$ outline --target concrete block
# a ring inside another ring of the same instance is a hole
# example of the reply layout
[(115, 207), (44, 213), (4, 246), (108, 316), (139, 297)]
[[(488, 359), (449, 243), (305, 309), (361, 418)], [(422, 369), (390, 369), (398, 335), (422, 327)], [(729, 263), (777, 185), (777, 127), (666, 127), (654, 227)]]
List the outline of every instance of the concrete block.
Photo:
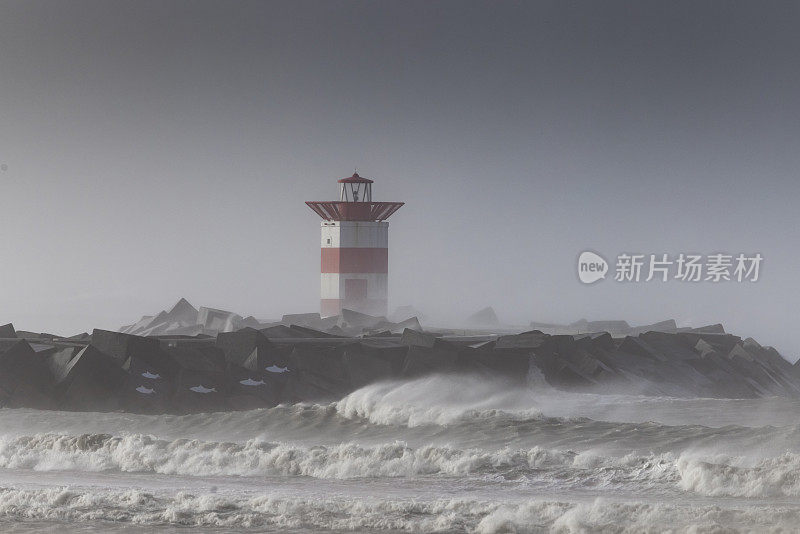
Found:
[(305, 326), (312, 328), (320, 328), (321, 318), (319, 313), (301, 313), (299, 314), (287, 314), (282, 316), (281, 323), (288, 326), (294, 324), (294, 325)]
[(287, 385), (283, 395), (282, 401), (322, 401), (336, 400), (353, 390), (343, 363), (343, 347), (320, 347), (298, 346), (291, 352), (287, 374)]
[(60, 408), (78, 411), (107, 411), (117, 409), (119, 405), (119, 393), (126, 380), (127, 376), (116, 359), (102, 352), (90, 344), (78, 352), (61, 370), (60, 374), (56, 378), (56, 390), (59, 394)]
[(201, 307), (198, 312), (198, 316), (197, 323), (203, 326), (204, 330), (208, 332), (228, 332), (238, 330), (242, 317), (232, 312), (205, 307)]
[(52, 380), (49, 372), (41, 357), (34, 351), (26, 341), (20, 340), (12, 347), (0, 355), (0, 400), (5, 406), (13, 408), (24, 407), (43, 409), (52, 408)]
[(242, 366), (256, 348), (264, 356), (274, 349), (274, 346), (264, 334), (258, 330), (250, 328), (245, 328), (234, 332), (227, 332), (218, 334), (215, 345), (223, 351), (227, 362), (237, 365)]
[(495, 348), (498, 349), (535, 349), (541, 347), (549, 341), (550, 336), (536, 330), (513, 335), (509, 335), (499, 336)]
[(452, 372), (456, 367), (456, 363), (458, 359), (459, 351), (453, 348), (436, 345), (432, 347), (415, 345), (411, 345), (408, 349), (401, 375), (405, 377), (413, 377), (440, 372)]
[(178, 366), (174, 361), (162, 348), (158, 339), (103, 330), (95, 329), (92, 334), (92, 344), (102, 352), (112, 357), (122, 366), (131, 358), (135, 358), (157, 369), (163, 374), (168, 374), (172, 379), (178, 373)]
[(379, 324), (388, 322), (387, 317), (378, 316), (374, 316), (348, 309), (342, 309), (341, 316), (341, 320), (342, 324), (352, 328), (372, 328)]
[(10, 323), (5, 325), (0, 326), (0, 338), (16, 338), (17, 334), (14, 328), (13, 324)]
[(347, 374), (348, 381), (355, 390), (372, 383), (397, 377), (402, 371), (407, 351), (407, 347), (393, 348), (377, 348), (366, 346), (362, 344), (356, 344), (345, 347), (342, 360)]
[(230, 381), (228, 391), (229, 399), (236, 409), (248, 409), (270, 407), (277, 405), (285, 387), (286, 381), (283, 374), (278, 374), (265, 371), (256, 371), (240, 366), (230, 365), (228, 372)]

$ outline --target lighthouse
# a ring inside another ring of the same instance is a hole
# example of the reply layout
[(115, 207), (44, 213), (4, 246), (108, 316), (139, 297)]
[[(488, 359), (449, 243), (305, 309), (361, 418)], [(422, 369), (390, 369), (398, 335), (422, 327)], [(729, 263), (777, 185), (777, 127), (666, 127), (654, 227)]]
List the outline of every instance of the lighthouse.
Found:
[(343, 308), (378, 316), (386, 315), (388, 291), (388, 224), (386, 220), (402, 206), (404, 202), (375, 202), (372, 198), (372, 180), (360, 176), (356, 172), (352, 176), (338, 180), (339, 188), (339, 201), (306, 201), (307, 205), (322, 218), (321, 225), (321, 315), (325, 317), (339, 314)]

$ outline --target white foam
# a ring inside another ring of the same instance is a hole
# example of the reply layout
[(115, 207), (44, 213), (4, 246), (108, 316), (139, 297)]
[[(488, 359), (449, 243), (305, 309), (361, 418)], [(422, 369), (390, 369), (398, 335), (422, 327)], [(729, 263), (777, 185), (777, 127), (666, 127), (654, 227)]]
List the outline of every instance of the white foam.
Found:
[(727, 496), (744, 497), (800, 497), (800, 455), (788, 452), (780, 456), (753, 460), (746, 458), (720, 455), (710, 458), (689, 454), (682, 455), (677, 461), (677, 467), (680, 474), (680, 487), (685, 490), (713, 497)]
[(463, 499), (441, 499), (430, 501), (411, 499), (372, 499), (284, 497), (261, 495), (178, 492), (174, 494), (151, 493), (138, 490), (119, 491), (62, 488), (34, 489), (0, 489), (0, 515), (7, 520), (41, 520), (61, 522), (65, 527), (76, 528), (78, 524), (136, 525), (157, 528), (166, 524), (187, 528), (210, 528), (271, 530), (378, 531), (407, 531), (411, 532), (456, 531), (480, 534), (556, 532), (565, 533), (611, 532), (618, 533), (639, 532), (710, 533), (734, 531), (794, 531), (800, 518), (797, 506), (724, 508), (715, 505), (657, 504), (642, 502), (616, 502), (600, 498), (588, 503), (534, 500), (511, 504), (494, 501)]
[(343, 443), (329, 447), (318, 446), (306, 447), (282, 443), (277, 444), (251, 440), (244, 443), (223, 443), (181, 439), (172, 441), (160, 440), (151, 436), (136, 434), (118, 437), (102, 434), (74, 436), (50, 434), (0, 439), (0, 468), (29, 469), (46, 471), (59, 470), (146, 472), (195, 476), (304, 476), (339, 479), (370, 477), (406, 477), (431, 474), (462, 475), (508, 472), (521, 473), (547, 466), (571, 465), (574, 454), (537, 448), (516, 450), (506, 449), (491, 452), (475, 449), (464, 450), (442, 446), (427, 446), (413, 449), (400, 442), (368, 447), (352, 443)]
[(485, 419), (501, 416), (519, 420), (541, 417), (541, 413), (535, 405), (530, 390), (513, 387), (501, 380), (481, 378), (472, 376), (456, 377), (441, 375), (435, 375), (409, 381), (396, 381), (371, 384), (356, 391), (334, 404), (339, 414), (349, 418), (363, 418), (374, 424), (414, 427), (424, 425), (450, 425), (464, 420)]

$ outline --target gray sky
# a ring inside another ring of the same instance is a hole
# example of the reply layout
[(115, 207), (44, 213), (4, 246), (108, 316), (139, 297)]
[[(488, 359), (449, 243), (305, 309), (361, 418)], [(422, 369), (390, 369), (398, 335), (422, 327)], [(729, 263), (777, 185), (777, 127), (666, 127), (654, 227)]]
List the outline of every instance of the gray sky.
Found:
[[(194, 303), (270, 318), (286, 313), (317, 310), (319, 294), (319, 219), (302, 201), (335, 199), (336, 179), (358, 171), (375, 180), (375, 198), (408, 203), (390, 221), (390, 307), (409, 303), (430, 314), (459, 319), (490, 303), (507, 322), (621, 318), (639, 324), (673, 317), (682, 324), (724, 323), (729, 330), (774, 345), (792, 360), (800, 355), (797, 333), (800, 181), (800, 4), (793, 2), (284, 2), (51, 2), (6, 0), (0, 4), (0, 163), (0, 244), (0, 322), (13, 321), (18, 328), (71, 334), (95, 327), (113, 328), (167, 307), (183, 295)], [(575, 258), (588, 247), (612, 259), (619, 253), (760, 252), (765, 259), (758, 283), (578, 283)]]

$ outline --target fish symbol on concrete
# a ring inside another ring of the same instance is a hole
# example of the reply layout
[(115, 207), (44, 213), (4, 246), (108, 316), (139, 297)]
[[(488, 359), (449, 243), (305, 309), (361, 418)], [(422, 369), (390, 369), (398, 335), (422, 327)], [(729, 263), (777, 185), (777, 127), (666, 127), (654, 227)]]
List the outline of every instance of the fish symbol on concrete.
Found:
[(271, 366), (266, 368), (266, 372), (267, 371), (274, 373), (283, 373), (289, 371), (288, 367), (278, 367), (277, 365), (273, 365)]
[(239, 382), (241, 384), (247, 386), (254, 386), (265, 385), (266, 383), (262, 380), (256, 381), (251, 378), (247, 378), (246, 380), (243, 380)]
[(150, 371), (146, 371), (140, 375), (142, 376), (142, 377), (150, 379), (159, 379), (162, 377), (158, 374), (154, 374), (149, 372)]
[(154, 389), (148, 388), (144, 386), (140, 386), (136, 388), (137, 393), (138, 392), (147, 395), (153, 394), (155, 391)]
[(218, 391), (214, 388), (207, 388), (202, 385), (200, 385), (189, 388), (193, 392), (205, 394)]

